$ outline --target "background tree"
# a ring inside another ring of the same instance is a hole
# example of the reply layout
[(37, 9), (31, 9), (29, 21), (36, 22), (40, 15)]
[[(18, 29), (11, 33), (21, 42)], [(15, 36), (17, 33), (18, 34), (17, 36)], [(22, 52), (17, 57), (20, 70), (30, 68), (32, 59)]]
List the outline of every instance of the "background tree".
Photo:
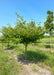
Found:
[(1, 36), (0, 39), (0, 43), (4, 44), (2, 43), (5, 42), (5, 37)]
[(53, 20), (53, 12), (51, 11), (47, 11), (47, 15), (48, 14), (46, 22), (44, 24), (47, 34), (48, 32), (50, 36), (50, 41), (51, 51), (52, 49), (52, 44), (51, 46), (52, 43), (51, 38), (54, 27)]
[(1, 30), (2, 36), (1, 41), (8, 43), (8, 49), (9, 47), (9, 43), (11, 42), (15, 44), (18, 44), (20, 42), (20, 38), (18, 38), (19, 36), (18, 37), (16, 26), (15, 28), (11, 27), (11, 25), (9, 23), (7, 27), (3, 26)]
[(11, 41), (13, 32), (13, 28), (9, 25), (8, 27), (3, 26), (1, 30), (2, 35), (3, 39), (2, 37), (3, 42), (4, 42), (8, 43), (8, 47), (9, 49), (9, 44)]

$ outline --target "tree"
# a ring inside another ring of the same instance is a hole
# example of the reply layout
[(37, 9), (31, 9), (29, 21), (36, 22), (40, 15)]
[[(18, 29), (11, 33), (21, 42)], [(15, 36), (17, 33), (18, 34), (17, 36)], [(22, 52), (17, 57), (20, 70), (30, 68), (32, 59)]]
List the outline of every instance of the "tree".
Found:
[(38, 28), (36, 25), (34, 21), (32, 21), (28, 23), (25, 22), (27, 21), (24, 21), (22, 17), (17, 14), (17, 20), (15, 28), (17, 31), (18, 38), (21, 38), (20, 43), (23, 43), (25, 46), (25, 61), (27, 58), (27, 47), (30, 42), (33, 42), (38, 40), (38, 38), (39, 40), (41, 36), (42, 37), (44, 33), (43, 30), (44, 29), (40, 29), (42, 28), (38, 26)]
[(47, 34), (48, 32), (50, 36), (50, 41), (51, 51), (52, 49), (52, 44), (51, 46), (52, 43), (51, 38), (54, 27), (53, 20), (53, 12), (51, 11), (47, 11), (47, 15), (48, 14), (46, 22), (44, 24)]
[(13, 33), (13, 29), (9, 24), (8, 27), (3, 26), (1, 30), (2, 36), (2, 41), (8, 43), (8, 47), (9, 49), (9, 44), (11, 41)]

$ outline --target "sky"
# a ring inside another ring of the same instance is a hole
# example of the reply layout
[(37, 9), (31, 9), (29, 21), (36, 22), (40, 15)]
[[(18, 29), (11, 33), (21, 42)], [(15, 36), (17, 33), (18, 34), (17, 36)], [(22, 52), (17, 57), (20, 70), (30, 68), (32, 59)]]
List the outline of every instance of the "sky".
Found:
[(0, 28), (3, 26), (7, 26), (8, 23), (10, 23), (13, 27), (16, 21), (17, 16), (16, 16), (15, 12), (17, 12), (19, 15), (24, 17), (24, 20), (28, 21), (27, 22), (31, 21), (32, 18), (35, 22), (41, 22), (42, 27), (43, 26), (45, 21), (47, 17), (47, 10), (50, 10), (54, 12), (54, 0), (0, 0)]

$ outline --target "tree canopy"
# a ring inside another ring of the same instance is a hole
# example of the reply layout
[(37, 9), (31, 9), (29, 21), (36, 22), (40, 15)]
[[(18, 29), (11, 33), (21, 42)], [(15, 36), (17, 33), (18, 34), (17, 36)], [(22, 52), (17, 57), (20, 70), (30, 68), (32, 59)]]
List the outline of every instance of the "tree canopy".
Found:
[(53, 12), (51, 11), (47, 11), (47, 16), (48, 14), (46, 22), (44, 23), (45, 29), (49, 32), (47, 33), (51, 33), (54, 28), (53, 19)]

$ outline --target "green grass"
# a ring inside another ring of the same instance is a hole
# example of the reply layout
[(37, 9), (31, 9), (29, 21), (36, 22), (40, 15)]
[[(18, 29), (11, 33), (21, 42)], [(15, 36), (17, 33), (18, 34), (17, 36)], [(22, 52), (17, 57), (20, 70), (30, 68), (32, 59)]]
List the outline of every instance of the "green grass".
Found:
[[(30, 44), (29, 46), (28, 44), (27, 53), (27, 60), (33, 61), (35, 63), (41, 67), (45, 67), (45, 65), (50, 67), (53, 73), (54, 73), (54, 52), (49, 51), (51, 50), (45, 50), (47, 51), (41, 50), (36, 48), (36, 44), (35, 46), (33, 46)], [(16, 51), (18, 55), (18, 59), (20, 60), (24, 60), (25, 59), (24, 54), (25, 48), (23, 44), (13, 45), (15, 44), (10, 44), (10, 48), (12, 49), (11, 53), (12, 52)], [(43, 47), (44, 49), (45, 45), (41, 45), (39, 44), (37, 45), (40, 49), (40, 47)], [(50, 49), (49, 45), (45, 47), (48, 48), (49, 47)], [(34, 67), (33, 70), (35, 71)], [(42, 66), (42, 64), (43, 64), (43, 65)]]
[[(44, 44), (40, 43), (36, 43), (33, 45), (40, 48), (44, 48), (48, 49), (49, 48), (50, 49), (51, 48), (50, 44)], [(54, 49), (54, 45), (52, 45), (52, 49)]]
[[(43, 38), (37, 41), (37, 42), (44, 43), (50, 43), (50, 38), (48, 36), (47, 38)], [(52, 42), (53, 44), (54, 42), (54, 37), (51, 38)]]
[[(30, 60), (36, 63), (41, 66), (44, 67), (44, 66), (42, 66), (43, 63), (44, 65), (49, 66), (51, 68), (52, 72), (54, 72), (54, 69), (53, 66), (54, 66), (54, 52), (51, 52), (49, 49), (48, 51), (41, 50), (36, 48), (35, 46), (33, 46), (32, 45), (30, 46), (29, 44), (27, 49), (27, 60)], [(15, 51), (18, 53), (18, 57), (20, 60), (24, 60), (26, 58), (24, 57), (24, 45), (23, 44), (18, 44), (18, 46), (17, 46), (13, 49)], [(40, 64), (39, 64), (40, 63)], [(40, 65), (41, 64), (41, 65)]]
[(0, 43), (0, 75), (19, 75), (20, 70), (19, 72), (20, 67), (14, 59), (13, 56), (6, 51), (5, 52), (2, 48), (2, 45)]
[(38, 71), (34, 63), (32, 66), (32, 71), (37, 72)]

